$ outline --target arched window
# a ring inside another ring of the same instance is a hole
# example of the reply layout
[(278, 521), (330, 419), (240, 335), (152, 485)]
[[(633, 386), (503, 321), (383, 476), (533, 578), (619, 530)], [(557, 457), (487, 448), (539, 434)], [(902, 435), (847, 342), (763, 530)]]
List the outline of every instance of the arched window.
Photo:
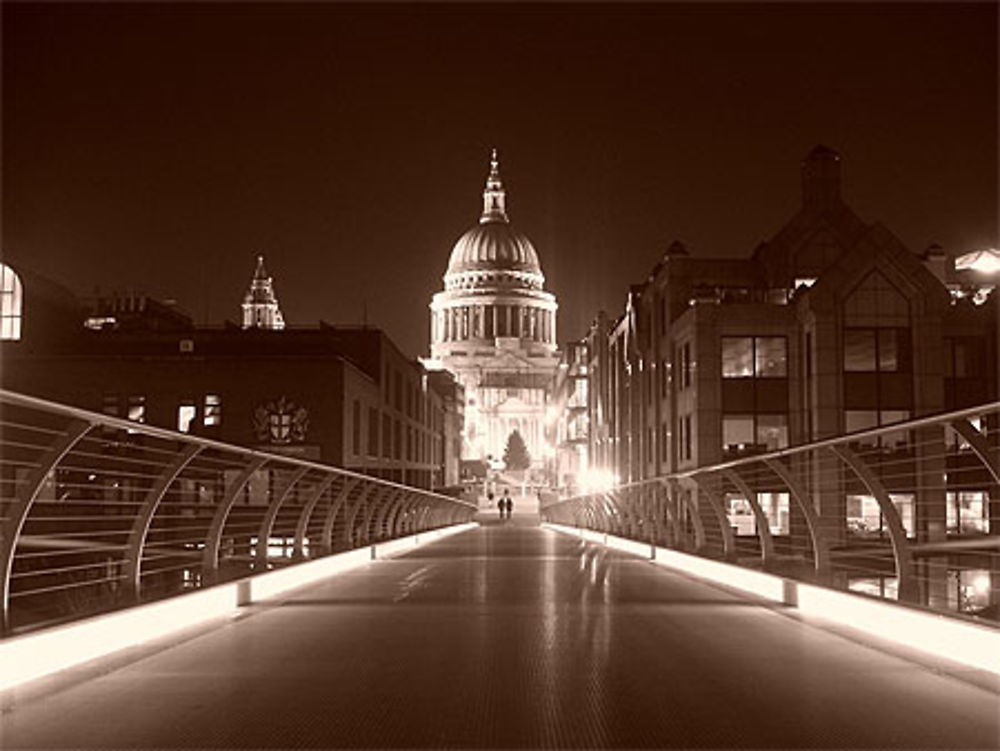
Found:
[(0, 263), (0, 340), (19, 340), (21, 336), (22, 308), (22, 285), (16, 273), (7, 265)]

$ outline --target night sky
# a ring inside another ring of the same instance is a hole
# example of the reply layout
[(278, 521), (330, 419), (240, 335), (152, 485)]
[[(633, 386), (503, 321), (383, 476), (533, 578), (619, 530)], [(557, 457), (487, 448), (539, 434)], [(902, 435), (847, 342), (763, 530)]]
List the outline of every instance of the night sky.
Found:
[(383, 327), (408, 355), (427, 355), (428, 308), (456, 239), (478, 220), (490, 146), (498, 147), (511, 220), (538, 248), (549, 288), (560, 300), (560, 340), (579, 337), (599, 307), (619, 313), (629, 283), (641, 282), (673, 239), (682, 239), (696, 256), (744, 256), (779, 229), (799, 205), (799, 161), (814, 144), (826, 144), (843, 154), (844, 195), (863, 219), (882, 222), (915, 252), (936, 241), (955, 253), (998, 246), (997, 3), (589, 5), (103, 4), (3, 3), (3, 256), (66, 285), (82, 297), (132, 290), (175, 301), (201, 324), (236, 320), (258, 253), (264, 253), (287, 323), (297, 325), (368, 322)]

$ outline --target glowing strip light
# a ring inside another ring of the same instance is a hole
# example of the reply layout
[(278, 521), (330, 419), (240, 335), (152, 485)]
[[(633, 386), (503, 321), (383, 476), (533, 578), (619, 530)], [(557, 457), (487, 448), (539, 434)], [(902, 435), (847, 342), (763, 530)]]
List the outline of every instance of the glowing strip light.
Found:
[(481, 526), (476, 522), (459, 524), (381, 543), (372, 546), (372, 558), (378, 558), (389, 557), (435, 539), (439, 539)]
[(649, 559), (653, 558), (653, 547), (649, 544), (609, 535), (605, 544), (609, 547), (633, 554), (641, 557)]
[[(976, 668), (1000, 674), (1000, 630), (964, 621), (945, 615), (927, 612), (857, 594), (828, 589), (663, 548), (655, 547), (653, 562), (729, 587), (797, 608), (805, 615), (814, 616), (943, 658)], [(552, 524), (544, 524), (555, 531), (600, 542), (605, 536), (597, 533), (585, 534), (575, 528)], [(609, 545), (618, 540), (609, 536)], [(643, 554), (649, 548), (642, 544)]]
[(655, 547), (654, 563), (691, 574), (725, 586), (775, 602), (793, 604), (793, 592), (788, 592), (786, 581), (780, 577), (659, 547)]
[[(375, 556), (375, 545), (357, 549), (177, 596), (173, 598), (83, 620), (37, 632), (0, 640), (0, 691), (8, 689), (138, 645), (237, 611), (241, 607), (288, 591), (370, 562)], [(473, 522), (421, 533), (399, 540), (400, 549), (413, 547), (479, 526)]]
[(272, 571), (244, 580), (249, 587), (249, 601), (240, 604), (248, 604), (279, 595), (296, 588), (310, 584), (322, 579), (365, 564), (370, 562), (373, 557), (371, 547), (365, 547)]
[(947, 616), (924, 612), (855, 594), (845, 593), (805, 584), (797, 584), (798, 608), (805, 614), (817, 616), (948, 659), (977, 668), (1000, 674), (1000, 630), (962, 621)]
[(0, 641), (0, 691), (145, 642), (234, 611), (238, 608), (238, 584), (234, 582), (179, 596), (170, 600), (144, 605), (31, 634)]

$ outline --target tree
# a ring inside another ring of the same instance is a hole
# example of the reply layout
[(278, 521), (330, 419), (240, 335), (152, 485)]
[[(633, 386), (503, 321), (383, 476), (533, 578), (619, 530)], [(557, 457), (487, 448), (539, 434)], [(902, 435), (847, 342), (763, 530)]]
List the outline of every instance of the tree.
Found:
[(508, 470), (526, 470), (530, 468), (531, 464), (531, 458), (525, 443), (518, 430), (513, 430), (508, 438), (503, 457), (505, 465)]

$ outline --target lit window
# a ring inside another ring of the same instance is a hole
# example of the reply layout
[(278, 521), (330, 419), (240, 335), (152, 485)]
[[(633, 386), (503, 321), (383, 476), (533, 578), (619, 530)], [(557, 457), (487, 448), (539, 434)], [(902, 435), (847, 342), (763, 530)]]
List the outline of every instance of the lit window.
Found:
[(145, 422), (146, 409), (145, 395), (132, 395), (128, 397), (127, 417), (129, 420), (142, 423)]
[(746, 378), (750, 377), (767, 378), (787, 378), (787, 345), (786, 338), (782, 336), (772, 337), (722, 337), (721, 345), (722, 353), (722, 374), (724, 378)]
[[(864, 538), (887, 536), (888, 530), (876, 499), (869, 495), (852, 495), (846, 495), (846, 523), (848, 532), (854, 536)], [(898, 513), (907, 536), (911, 537), (915, 534), (914, 519), (914, 495), (910, 493), (891, 493), (890, 498)]]
[(757, 496), (758, 502), (768, 519), (770, 533), (775, 534), (789, 534), (790, 530), (789, 523), (789, 492), (758, 492)]
[(787, 350), (785, 337), (756, 337), (754, 341), (755, 355), (755, 377), (787, 377)]
[(722, 337), (722, 374), (724, 378), (753, 377), (753, 341), (751, 337)]
[(221, 396), (217, 394), (206, 394), (204, 402), (203, 424), (206, 426), (220, 425), (222, 418), (222, 405)]
[(947, 531), (960, 534), (977, 533), (988, 534), (990, 529), (988, 513), (988, 499), (986, 491), (948, 491), (946, 495), (947, 503)]
[(20, 340), (21, 336), (22, 308), (23, 299), (21, 282), (16, 273), (10, 267), (0, 263), (0, 340)]
[(730, 451), (743, 451), (754, 444), (754, 420), (753, 415), (725, 415), (723, 419), (723, 446)]
[(788, 424), (787, 415), (782, 413), (756, 415), (756, 442), (758, 446), (767, 451), (779, 450), (788, 446)]
[(190, 432), (191, 424), (195, 420), (197, 409), (195, 405), (191, 403), (185, 403), (178, 406), (178, 431), (187, 433)]
[(773, 451), (788, 447), (788, 419), (785, 413), (760, 413), (756, 414), (727, 414), (723, 416), (722, 431), (723, 450), (728, 455), (736, 455), (744, 453)]

